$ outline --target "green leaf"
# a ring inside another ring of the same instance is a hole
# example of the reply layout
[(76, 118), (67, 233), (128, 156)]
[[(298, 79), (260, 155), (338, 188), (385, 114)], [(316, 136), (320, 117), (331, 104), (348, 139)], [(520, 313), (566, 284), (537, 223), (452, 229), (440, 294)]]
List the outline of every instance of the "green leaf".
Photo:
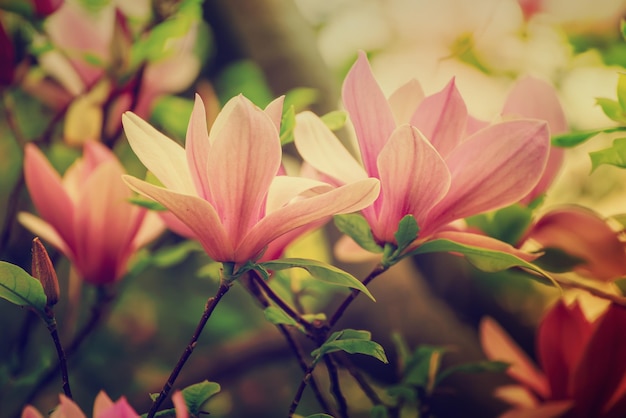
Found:
[(404, 369), (402, 382), (409, 385), (421, 387), (425, 389), (429, 392), (434, 388), (436, 380), (436, 376), (439, 371), (440, 364), (443, 356), (448, 349), (442, 347), (427, 345), (419, 345), (408, 360)]
[(383, 347), (379, 344), (371, 340), (371, 334), (369, 331), (346, 329), (332, 334), (325, 343), (322, 344), (318, 349), (314, 350), (311, 354), (317, 361), (326, 354), (338, 351), (344, 351), (350, 354), (362, 354), (374, 357), (384, 363), (388, 363)]
[(204, 412), (201, 409), (202, 405), (209, 399), (216, 394), (220, 392), (221, 388), (219, 384), (214, 382), (210, 382), (207, 380), (187, 387), (181, 391), (190, 414), (193, 416), (200, 416), (201, 412)]
[(291, 105), (286, 112), (282, 116), (280, 130), (280, 139), (281, 147), (294, 141), (294, 130), (296, 122), (295, 115), (295, 108)]
[(489, 236), (512, 245), (516, 244), (523, 235), (532, 221), (533, 215), (533, 210), (526, 206), (518, 204), (514, 204), (496, 211), (471, 217), (467, 219), (468, 225), (475, 227), (483, 231)]
[(304, 110), (317, 101), (318, 97), (318, 92), (316, 89), (307, 87), (299, 87), (289, 90), (285, 96), (284, 107), (288, 108), (293, 106), (295, 112), (299, 112)]
[(368, 251), (375, 253), (383, 253), (383, 248), (377, 244), (373, 236), (370, 226), (363, 216), (359, 214), (344, 214), (342, 215), (335, 215), (333, 219), (336, 226), (341, 232), (351, 237), (359, 246)]
[(622, 113), (623, 118), (626, 114), (626, 74), (620, 72), (617, 87), (617, 96), (618, 100)]
[(533, 262), (536, 265), (545, 270), (556, 273), (560, 273), (572, 271), (573, 268), (585, 262), (585, 260), (567, 253), (561, 249), (548, 247), (542, 249), (543, 254)]
[(620, 30), (623, 38), (626, 40), (626, 19), (621, 19), (620, 24)]
[(147, 199), (140, 197), (132, 197), (127, 200), (131, 203), (150, 210), (157, 211), (164, 211), (168, 210), (164, 206), (157, 202), (152, 200)]
[(563, 148), (567, 148), (574, 147), (583, 143), (594, 136), (602, 132), (602, 130), (594, 130), (590, 131), (586, 131), (574, 132), (558, 135), (553, 136), (551, 139), (551, 145)]
[(383, 405), (374, 405), (370, 410), (370, 418), (388, 418), (389, 416), (387, 410), (387, 408)]
[(592, 172), (603, 164), (616, 166), (620, 168), (626, 168), (626, 138), (619, 138), (614, 140), (611, 147), (599, 151), (589, 152), (592, 164)]
[(357, 289), (362, 292), (375, 302), (375, 300), (370, 292), (360, 281), (350, 274), (338, 268), (319, 261), (297, 258), (287, 258), (261, 263), (258, 264), (263, 268), (269, 270), (281, 270), (293, 268), (301, 268), (307, 271), (316, 279), (329, 284), (350, 288)]
[(320, 118), (325, 125), (331, 130), (333, 131), (341, 129), (345, 125), (347, 118), (347, 112), (343, 111), (331, 111)]
[(304, 418), (334, 418), (333, 416), (323, 413), (316, 413), (318, 414), (309, 415), (306, 417)]
[(185, 240), (178, 244), (169, 246), (158, 250), (151, 257), (151, 263), (155, 266), (161, 268), (167, 268), (179, 264), (189, 256), (193, 251), (203, 252), (201, 245), (197, 241), (189, 240)]
[(193, 108), (194, 101), (189, 99), (170, 95), (166, 95), (157, 99), (150, 116), (151, 120), (162, 127), (175, 138), (185, 138), (189, 119)]
[(48, 317), (45, 312), (46, 302), (46, 297), (41, 283), (21, 268), (8, 262), (0, 261), (0, 297), (14, 304), (30, 308), (40, 315), (44, 320), (48, 321)]
[(273, 324), (277, 325), (280, 324), (293, 326), (298, 327), (299, 325), (296, 321), (284, 312), (283, 310), (273, 306), (271, 306), (264, 309), (264, 314), (266, 319)]
[(596, 98), (596, 104), (600, 105), (602, 109), (606, 116), (615, 121), (621, 123), (626, 123), (626, 115), (619, 102), (611, 99), (605, 98)]
[(436, 385), (448, 377), (456, 373), (479, 373), (490, 372), (501, 373), (507, 370), (510, 365), (509, 363), (498, 361), (480, 361), (478, 362), (466, 363), (447, 368), (438, 375), (436, 381)]
[(411, 214), (405, 216), (400, 220), (397, 231), (394, 235), (397, 243), (397, 250), (398, 254), (408, 247), (417, 237), (419, 232), (419, 227), (413, 215), (409, 215)]
[(411, 252), (411, 255), (422, 254), (437, 252), (452, 252), (464, 255), (467, 260), (478, 269), (487, 272), (496, 272), (508, 269), (514, 267), (522, 267), (535, 272), (554, 283), (553, 279), (544, 271), (539, 267), (508, 253), (467, 245), (444, 239), (436, 239), (425, 243), (415, 250)]

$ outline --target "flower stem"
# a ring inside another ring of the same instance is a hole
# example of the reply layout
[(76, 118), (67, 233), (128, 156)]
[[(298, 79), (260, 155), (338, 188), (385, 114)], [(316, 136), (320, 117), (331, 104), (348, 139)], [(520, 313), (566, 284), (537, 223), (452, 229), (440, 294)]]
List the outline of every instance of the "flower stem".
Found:
[[(204, 311), (189, 342), (159, 394), (154, 401), (150, 410), (147, 415), (147, 418), (153, 418), (157, 412), (162, 403), (168, 395), (174, 384), (184, 365), (191, 355), (204, 328), (208, 320), (216, 307), (222, 298), (228, 291), (232, 285), (232, 279), (230, 276), (232, 270), (224, 273), (227, 278), (221, 278), (219, 287), (215, 295), (209, 298), (206, 303)], [(225, 263), (224, 267), (225, 271), (227, 267)]]
[(57, 329), (57, 325), (56, 321), (52, 315), (52, 319), (48, 323), (48, 329), (52, 338), (53, 339), (59, 360), (59, 366), (61, 370), (62, 380), (62, 386), (64, 393), (67, 398), (72, 399), (72, 395), (70, 385), (67, 364), (67, 360), (61, 343), (59, 337)]
[[(353, 289), (349, 295), (345, 298), (341, 304), (333, 314), (328, 322), (328, 328), (331, 329), (339, 320), (343, 315), (347, 309), (351, 304), (358, 296), (361, 292), (357, 289)], [(365, 287), (374, 279), (381, 274), (388, 270), (389, 266), (385, 266), (379, 263), (362, 282)]]
[(288, 418), (292, 418), (293, 417), (301, 399), (308, 382), (312, 377), (312, 373), (314, 369), (316, 364), (315, 363), (307, 369), (305, 374), (295, 394), (288, 413)]
[(337, 403), (339, 410), (339, 416), (342, 418), (348, 418), (348, 408), (346, 400), (342, 392), (339, 380), (338, 373), (336, 366), (331, 356), (325, 354), (324, 361), (329, 375), (330, 383), (330, 390), (334, 397)]

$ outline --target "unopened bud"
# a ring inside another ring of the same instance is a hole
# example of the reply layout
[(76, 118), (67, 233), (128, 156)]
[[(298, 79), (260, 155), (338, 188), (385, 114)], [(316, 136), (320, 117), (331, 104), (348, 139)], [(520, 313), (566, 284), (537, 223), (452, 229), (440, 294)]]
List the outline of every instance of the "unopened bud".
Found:
[(47, 299), (47, 306), (52, 307), (58, 302), (60, 293), (58, 279), (53, 265), (45, 248), (37, 236), (33, 239), (32, 250), (32, 267), (31, 274), (40, 281)]

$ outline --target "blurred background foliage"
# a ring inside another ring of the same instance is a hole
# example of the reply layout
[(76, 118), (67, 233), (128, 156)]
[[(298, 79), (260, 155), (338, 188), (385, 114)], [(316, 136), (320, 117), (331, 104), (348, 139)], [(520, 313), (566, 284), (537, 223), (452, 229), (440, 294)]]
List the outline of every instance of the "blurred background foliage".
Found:
[[(388, 93), (412, 76), (419, 79), (428, 94), (440, 88), (453, 74), (473, 114), (489, 119), (495, 116), (509, 87), (518, 76), (529, 73), (551, 81), (558, 89), (572, 129), (602, 128), (613, 124), (593, 103), (596, 96), (613, 97), (618, 74), (626, 65), (626, 47), (620, 35), (619, 20), (626, 10), (625, 1), (545, 1), (543, 13), (525, 15), (518, 1), (502, 1), (304, 0), (155, 0), (149, 7), (147, 21), (128, 19), (128, 25), (139, 29), (131, 37), (131, 51), (118, 52), (125, 59), (105, 69), (120, 86), (142, 72), (144, 63), (160, 59), (166, 42), (185, 35), (193, 23), (199, 29), (191, 52), (199, 64), (196, 77), (182, 89), (157, 97), (148, 115), (152, 123), (182, 144), (195, 91), (209, 103), (208, 118), (214, 117), (222, 103), (240, 92), (262, 107), (284, 93), (299, 111), (309, 107), (321, 115), (338, 108), (341, 81), (360, 49), (367, 51), (377, 78)], [(135, 257), (133, 271), (118, 285), (106, 319), (69, 360), (75, 400), (88, 411), (96, 394), (103, 389), (114, 399), (124, 394), (139, 412), (150, 408), (149, 392), (158, 392), (192, 332), (208, 297), (214, 293), (218, 271), (199, 246), (169, 232)], [(391, 335), (398, 332), (412, 350), (420, 343), (451, 347), (443, 363), (452, 364), (483, 359), (476, 335), (477, 322), (486, 314), (496, 318), (526, 350), (532, 354), (534, 328), (546, 303), (555, 293), (532, 282), (520, 272), (480, 273), (453, 255), (425, 255), (395, 267), (371, 285), (377, 304), (360, 297), (339, 325), (369, 331), (387, 349), (390, 365), (356, 356), (356, 362), (380, 388), (398, 382), (397, 357)], [(62, 172), (81, 154), (78, 145), (66, 140), (68, 125), (78, 123), (67, 109), (50, 106), (32, 86), (51, 78), (39, 65), (44, 52), (57, 46), (39, 35), (46, 32), (45, 20), (3, 9), (0, 20), (14, 47), (15, 77), (2, 87), (0, 138), (0, 258), (29, 270), (31, 235), (14, 220), (19, 211), (34, 212), (22, 176), (23, 145), (30, 141), (40, 145), (56, 169)], [(284, 417), (302, 373), (278, 331), (264, 318), (258, 305), (237, 285), (217, 309), (176, 386), (181, 387), (206, 379), (220, 383), (223, 391), (206, 406), (212, 417)], [(44, 379), (56, 359), (45, 330), (32, 313), (0, 301), (0, 416), (15, 416), (26, 401), (44, 411), (56, 404), (61, 385), (57, 375)], [(587, 204), (604, 215), (623, 212), (626, 194), (624, 174), (603, 166), (591, 175), (585, 153), (613, 140), (608, 134), (569, 152), (565, 168), (547, 198), (549, 204), (568, 202)], [(505, 406), (490, 396), (495, 386), (509, 380), (501, 374), (461, 375), (452, 376), (432, 398), (432, 409), (437, 417), (457, 417), (478, 410), (484, 418), (502, 411)], [(61, 282), (62, 298), (56, 310), (62, 338), (69, 341), (78, 326), (85, 321), (98, 297), (96, 289), (84, 286), (78, 307), (70, 306), (67, 295), (69, 262), (50, 247)], [(275, 286), (306, 287), (301, 301), (319, 312), (336, 303), (340, 290), (315, 287), (302, 277), (275, 281)], [(113, 148), (130, 174), (144, 177), (144, 169), (131, 152), (118, 126), (107, 132), (103, 122), (99, 139)], [(337, 239), (339, 233), (330, 225), (292, 250), (296, 254), (332, 260), (328, 245)], [(355, 417), (369, 416), (370, 405), (356, 387), (345, 387)], [(111, 0), (76, 0), (93, 13), (111, 6)], [(307, 390), (300, 412), (317, 412), (316, 402)], [(338, 264), (361, 278), (370, 266)], [(13, 10), (9, 5), (29, 2), (1, 0), (0, 7)], [(89, 114), (88, 106), (77, 110), (79, 120)], [(168, 71), (185, 71), (183, 62)]]

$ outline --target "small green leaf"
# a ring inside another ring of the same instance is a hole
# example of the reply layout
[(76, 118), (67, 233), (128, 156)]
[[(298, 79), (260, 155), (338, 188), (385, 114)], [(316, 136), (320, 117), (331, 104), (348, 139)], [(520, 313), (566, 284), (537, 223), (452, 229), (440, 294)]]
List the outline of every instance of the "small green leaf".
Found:
[(385, 363), (388, 363), (383, 347), (379, 344), (371, 340), (371, 333), (367, 331), (347, 329), (332, 334), (325, 343), (311, 353), (311, 354), (317, 361), (326, 354), (338, 351), (344, 351), (350, 354), (362, 354), (371, 356)]
[(351, 237), (359, 246), (368, 251), (375, 253), (383, 253), (383, 248), (377, 244), (373, 236), (370, 226), (363, 216), (359, 214), (344, 214), (342, 215), (335, 215), (333, 219), (336, 226), (341, 232)]
[(415, 250), (411, 252), (411, 255), (422, 254), (437, 252), (450, 252), (459, 253), (465, 256), (468, 261), (477, 268), (486, 272), (496, 272), (508, 269), (514, 267), (522, 267), (535, 272), (554, 283), (552, 278), (544, 271), (539, 267), (508, 253), (467, 245), (444, 239), (436, 239), (425, 243)]
[(219, 384), (214, 382), (210, 382), (207, 380), (187, 387), (181, 391), (190, 414), (193, 416), (200, 416), (201, 412), (204, 412), (201, 409), (202, 405), (209, 399), (216, 394), (220, 392), (221, 388)]
[(404, 369), (402, 382), (409, 385), (421, 387), (429, 391), (434, 387), (441, 360), (447, 349), (442, 347), (427, 345), (419, 345), (408, 360)]
[(394, 235), (397, 243), (397, 252), (400, 253), (410, 245), (417, 237), (420, 229), (413, 215), (410, 214), (405, 216), (400, 220), (397, 231)]
[(295, 110), (294, 106), (290, 106), (285, 112), (282, 116), (280, 130), (280, 139), (281, 147), (294, 141), (294, 130), (296, 122), (295, 115)]
[(165, 211), (168, 209), (159, 203), (155, 201), (139, 197), (132, 197), (127, 200), (131, 203), (150, 210), (157, 211)]
[(41, 283), (21, 268), (8, 262), (0, 261), (0, 297), (12, 303), (17, 305), (31, 308), (47, 321), (47, 316), (45, 312), (46, 302), (46, 297)]
[(614, 140), (611, 147), (599, 151), (589, 152), (592, 164), (592, 172), (603, 164), (616, 166), (620, 168), (626, 168), (626, 138), (619, 138)]
[(594, 130), (590, 131), (586, 131), (574, 132), (558, 135), (553, 136), (551, 139), (551, 145), (563, 148), (567, 148), (574, 147), (583, 143), (594, 136), (602, 132), (601, 130)]
[(447, 368), (439, 374), (436, 380), (436, 385), (448, 377), (456, 373), (477, 373), (490, 372), (501, 373), (507, 370), (510, 365), (509, 363), (498, 361), (480, 361), (478, 362), (466, 363)]
[(341, 129), (345, 125), (347, 118), (347, 112), (343, 111), (331, 111), (320, 118), (325, 125), (331, 130), (333, 131)]
[(370, 418), (387, 418), (389, 417), (387, 409), (384, 405), (376, 405), (370, 409)]
[(319, 261), (297, 258), (287, 258), (261, 263), (258, 264), (263, 268), (269, 270), (281, 270), (293, 268), (301, 268), (307, 271), (316, 279), (329, 284), (350, 288), (357, 289), (362, 292), (375, 302), (375, 300), (370, 292), (360, 281), (350, 274), (338, 268)]
[(602, 109), (606, 116), (615, 121), (621, 123), (626, 123), (626, 116), (619, 102), (611, 99), (605, 98), (596, 98), (596, 104), (600, 105)]
[(283, 311), (283, 310), (273, 306), (271, 306), (264, 309), (264, 314), (266, 319), (273, 324), (277, 325), (280, 324), (294, 326), (298, 326), (297, 322)]

